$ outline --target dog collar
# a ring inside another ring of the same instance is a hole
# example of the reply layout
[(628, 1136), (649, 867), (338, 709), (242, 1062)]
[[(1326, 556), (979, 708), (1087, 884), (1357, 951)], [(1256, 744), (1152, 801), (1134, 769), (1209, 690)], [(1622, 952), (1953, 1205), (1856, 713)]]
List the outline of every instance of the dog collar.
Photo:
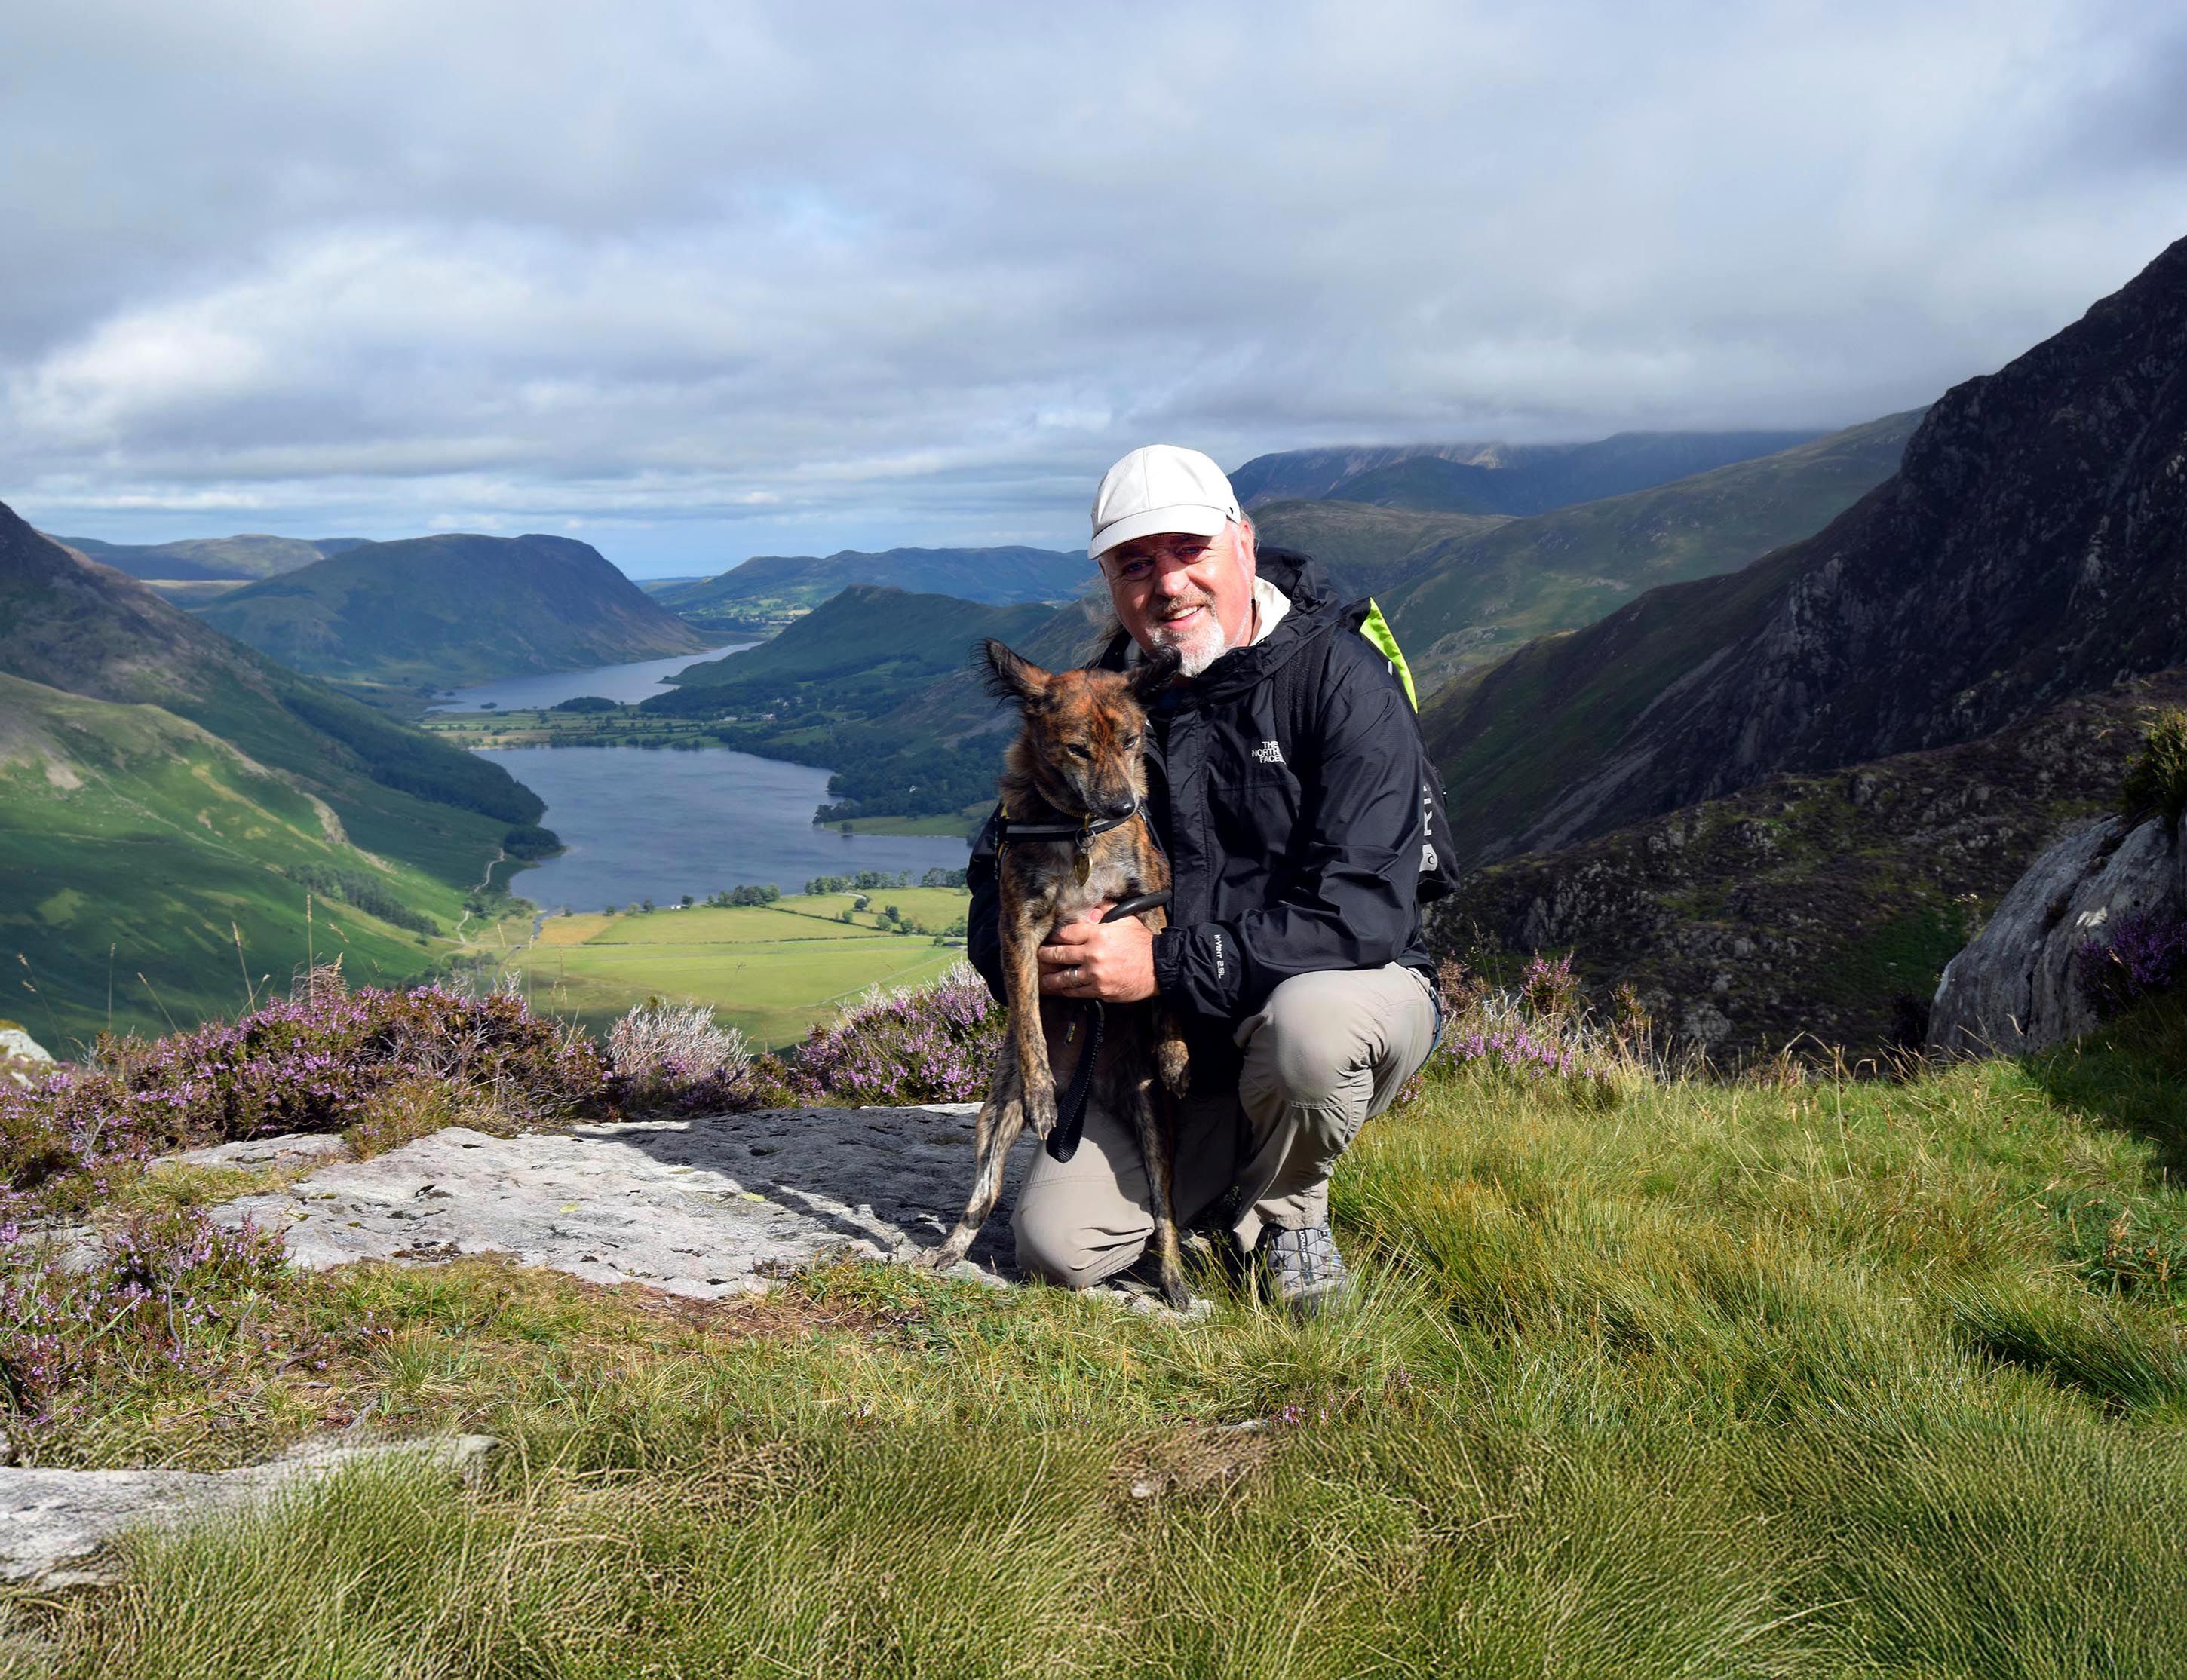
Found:
[(1136, 801), (1131, 810), (1120, 816), (1096, 820), (1089, 817), (1079, 823), (1030, 823), (1016, 821), (1004, 812), (998, 840), (1000, 845), (1022, 840), (1073, 839), (1081, 851), (1088, 851), (1095, 837), (1124, 826), (1143, 815), (1143, 806)]

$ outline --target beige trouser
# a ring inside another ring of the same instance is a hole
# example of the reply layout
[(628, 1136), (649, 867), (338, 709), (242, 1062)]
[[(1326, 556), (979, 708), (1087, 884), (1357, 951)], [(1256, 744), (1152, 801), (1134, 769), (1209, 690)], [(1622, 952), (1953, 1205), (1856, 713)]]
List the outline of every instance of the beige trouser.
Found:
[[(1240, 1209), (1231, 1222), (1242, 1249), (1251, 1251), (1264, 1227), (1302, 1229), (1326, 1220), (1329, 1174), (1364, 1120), (1385, 1109), (1432, 1048), (1436, 1018), (1425, 975), (1394, 964), (1377, 969), (1311, 973), (1284, 981), (1234, 1034), (1245, 1054), (1236, 1094), (1192, 1098), (1180, 1105), (1175, 1185), (1179, 1224), (1190, 1223), (1237, 1188)], [(1067, 1164), (1037, 1152), (1017, 1199), (1013, 1222), (1020, 1268), (1066, 1287), (1081, 1288), (1124, 1270), (1140, 1256), (1152, 1228), (1146, 1170), (1133, 1131), (1122, 1117), (1090, 1110), (1080, 1148)]]

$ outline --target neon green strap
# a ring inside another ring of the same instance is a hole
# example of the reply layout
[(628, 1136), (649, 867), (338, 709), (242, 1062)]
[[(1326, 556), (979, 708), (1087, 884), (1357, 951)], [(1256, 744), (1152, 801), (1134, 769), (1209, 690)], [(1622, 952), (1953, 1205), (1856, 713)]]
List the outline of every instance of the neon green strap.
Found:
[(1398, 677), (1414, 710), (1418, 710), (1417, 693), (1408, 664), (1391, 629), (1381, 613), (1378, 604), (1370, 598), (1368, 604), (1368, 611), (1359, 627), (1361, 632), (1388, 660), (1394, 673)]

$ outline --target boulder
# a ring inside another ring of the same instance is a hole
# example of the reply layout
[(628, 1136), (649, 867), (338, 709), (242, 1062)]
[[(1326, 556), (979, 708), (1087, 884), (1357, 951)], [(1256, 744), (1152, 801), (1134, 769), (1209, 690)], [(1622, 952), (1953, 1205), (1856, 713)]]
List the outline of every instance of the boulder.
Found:
[(53, 1059), (22, 1026), (10, 1020), (0, 1020), (0, 1076), (27, 1087), (53, 1069)]
[(1932, 1005), (1928, 1041), (1932, 1048), (1956, 1054), (2011, 1054), (2043, 1048), (2086, 1033), (2097, 1025), (2094, 1006), (2074, 959), (2083, 945), (2105, 939), (2107, 929), (2128, 915), (2187, 909), (2187, 861), (2173, 826), (2158, 818), (2130, 826), (2114, 816), (2081, 830), (2044, 851), (2006, 895), (1982, 931), (1946, 967)]

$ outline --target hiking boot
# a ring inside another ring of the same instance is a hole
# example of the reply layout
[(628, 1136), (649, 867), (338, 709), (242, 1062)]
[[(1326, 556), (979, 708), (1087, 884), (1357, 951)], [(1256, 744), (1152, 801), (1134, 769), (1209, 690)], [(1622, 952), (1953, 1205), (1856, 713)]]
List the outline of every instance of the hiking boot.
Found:
[(1252, 1256), (1272, 1298), (1301, 1317), (1313, 1317), (1341, 1301), (1350, 1290), (1351, 1275), (1327, 1222), (1297, 1230), (1266, 1229)]

